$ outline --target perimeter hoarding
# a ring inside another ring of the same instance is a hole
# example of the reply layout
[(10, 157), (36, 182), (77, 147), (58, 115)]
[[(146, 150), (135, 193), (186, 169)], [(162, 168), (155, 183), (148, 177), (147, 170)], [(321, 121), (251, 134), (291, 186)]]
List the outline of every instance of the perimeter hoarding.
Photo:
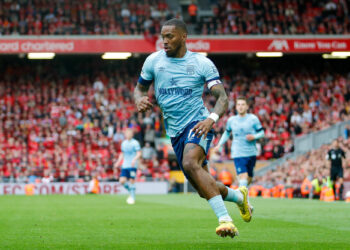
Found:
[[(59, 36), (30, 36), (10, 37), (6, 36), (0, 38), (0, 54), (13, 54), (35, 52), (52, 52), (64, 54), (81, 54), (115, 52), (150, 53), (162, 49), (162, 40), (158, 39), (155, 44), (145, 39), (141, 36), (65, 36), (67, 37)], [(346, 51), (350, 50), (350, 36), (313, 36), (315, 37), (304, 36), (291, 37), (275, 36), (198, 36), (188, 38), (187, 43), (188, 49), (199, 52), (220, 53), (243, 53), (263, 51), (279, 51), (287, 53), (321, 53), (335, 51)]]

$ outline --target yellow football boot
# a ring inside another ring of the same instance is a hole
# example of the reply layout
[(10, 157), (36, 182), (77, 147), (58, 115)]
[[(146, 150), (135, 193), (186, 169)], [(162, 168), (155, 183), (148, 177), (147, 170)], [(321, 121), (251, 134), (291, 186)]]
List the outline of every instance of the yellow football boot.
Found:
[(232, 238), (239, 235), (238, 229), (235, 226), (231, 221), (223, 221), (225, 222), (220, 222), (219, 226), (216, 229), (216, 234), (222, 237), (230, 236)]
[(249, 205), (248, 200), (248, 189), (244, 186), (242, 186), (238, 188), (241, 192), (243, 195), (243, 201), (241, 205), (237, 204), (238, 208), (239, 208), (241, 217), (242, 217), (245, 222), (250, 222), (252, 217), (252, 207)]

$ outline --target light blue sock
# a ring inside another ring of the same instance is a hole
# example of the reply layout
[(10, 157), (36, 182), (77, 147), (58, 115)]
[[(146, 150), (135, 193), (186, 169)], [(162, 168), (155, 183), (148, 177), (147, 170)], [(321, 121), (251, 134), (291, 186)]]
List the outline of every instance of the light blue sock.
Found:
[(130, 191), (129, 189), (131, 197), (135, 200), (135, 194), (136, 188), (135, 184), (130, 184)]
[(125, 182), (123, 185), (125, 189), (127, 189), (130, 193), (130, 188), (128, 182)]
[[(248, 180), (244, 179), (240, 179), (239, 182), (239, 186), (245, 186), (248, 190)], [(249, 204), (249, 194), (247, 198), (248, 202)]]
[(232, 220), (228, 213), (221, 195), (217, 195), (208, 200), (209, 203), (217, 217), (219, 221), (219, 222), (224, 221), (232, 221)]
[(242, 204), (243, 200), (243, 195), (239, 190), (235, 190), (228, 187), (226, 187), (228, 192), (227, 195), (224, 200), (227, 201), (233, 202), (235, 203)]
[(239, 186), (244, 186), (248, 188), (248, 180), (244, 179), (240, 179), (239, 182)]

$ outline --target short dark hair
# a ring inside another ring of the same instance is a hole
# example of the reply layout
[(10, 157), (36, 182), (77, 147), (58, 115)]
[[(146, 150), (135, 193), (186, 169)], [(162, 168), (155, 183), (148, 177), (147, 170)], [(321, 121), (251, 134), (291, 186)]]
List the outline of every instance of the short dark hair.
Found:
[(245, 101), (248, 105), (248, 103), (247, 98), (243, 96), (238, 96), (236, 100), (236, 101), (241, 100)]
[(180, 29), (186, 33), (186, 34), (188, 33), (186, 24), (185, 23), (185, 22), (180, 19), (174, 18), (172, 19), (171, 19), (167, 21), (162, 25), (165, 26), (175, 26), (176, 29)]

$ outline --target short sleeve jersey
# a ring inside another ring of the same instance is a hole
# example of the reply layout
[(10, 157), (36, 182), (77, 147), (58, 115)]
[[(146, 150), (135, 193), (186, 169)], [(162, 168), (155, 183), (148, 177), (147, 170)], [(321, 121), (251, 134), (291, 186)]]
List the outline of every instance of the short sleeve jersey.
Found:
[[(123, 141), (121, 146), (121, 150), (123, 153), (123, 161), (122, 168), (129, 168), (133, 167), (131, 165), (132, 161), (135, 157), (137, 152), (141, 150), (141, 149), (140, 145), (138, 141), (134, 139), (130, 139), (132, 140), (125, 140)], [(136, 163), (134, 167), (138, 167), (136, 165)]]
[(250, 141), (246, 140), (246, 135), (250, 134), (254, 134), (264, 129), (263, 128), (257, 116), (253, 114), (247, 114), (242, 117), (238, 115), (232, 116), (227, 120), (226, 131), (233, 134), (233, 140), (231, 148), (231, 157), (235, 158), (240, 157), (257, 156), (256, 140)]
[(162, 111), (167, 135), (171, 137), (176, 137), (183, 131), (188, 124), (192, 122), (206, 119), (210, 115), (203, 102), (202, 96), (205, 83), (208, 83), (208, 88), (220, 83), (218, 70), (210, 59), (200, 54), (189, 51), (188, 50), (183, 58), (174, 58), (166, 56), (165, 52), (162, 50), (149, 55), (144, 63), (139, 81), (139, 84), (148, 85), (154, 82), (156, 100)]

